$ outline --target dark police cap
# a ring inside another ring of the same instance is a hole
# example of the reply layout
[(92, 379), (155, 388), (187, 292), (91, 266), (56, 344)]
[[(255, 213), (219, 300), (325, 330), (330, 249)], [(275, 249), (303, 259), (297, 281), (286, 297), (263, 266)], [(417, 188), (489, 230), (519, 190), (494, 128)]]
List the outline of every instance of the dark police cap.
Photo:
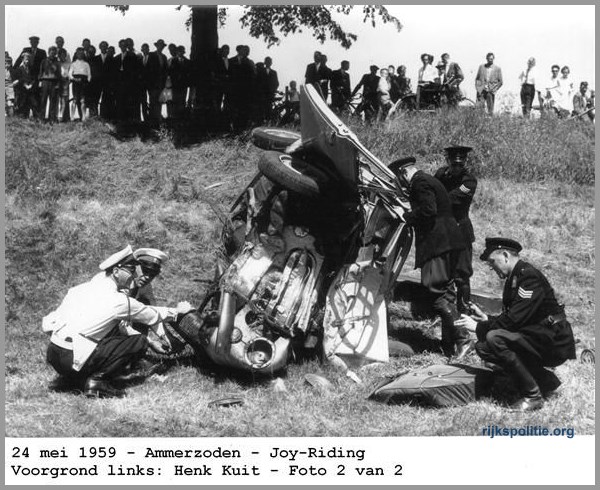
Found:
[(481, 261), (485, 261), (489, 258), (490, 254), (496, 250), (507, 250), (512, 251), (517, 253), (522, 250), (522, 246), (518, 242), (514, 240), (509, 238), (499, 237), (495, 237), (489, 238), (489, 237), (485, 239), (485, 248), (483, 252), (480, 256)]
[(30, 36), (29, 39), (31, 41), (38, 41), (41, 39), (37, 36)]
[(416, 158), (411, 156), (412, 157), (406, 157), (398, 159), (389, 164), (388, 167), (390, 170), (396, 174), (403, 168), (416, 164)]
[(454, 145), (444, 149), (449, 158), (454, 159), (466, 160), (467, 155), (473, 148), (466, 146)]

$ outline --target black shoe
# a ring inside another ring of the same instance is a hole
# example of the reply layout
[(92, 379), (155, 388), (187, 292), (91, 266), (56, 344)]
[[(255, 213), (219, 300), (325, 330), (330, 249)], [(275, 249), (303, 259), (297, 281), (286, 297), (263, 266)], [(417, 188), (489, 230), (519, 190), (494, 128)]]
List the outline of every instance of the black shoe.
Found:
[(463, 360), (468, 354), (474, 351), (475, 345), (475, 340), (468, 340), (461, 343), (462, 344), (457, 344), (454, 360), (459, 361)]
[(523, 412), (534, 411), (542, 408), (544, 404), (544, 400), (540, 393), (539, 395), (528, 397), (527, 396), (520, 399), (516, 402), (511, 405), (510, 408), (511, 411), (519, 412)]
[(89, 397), (102, 398), (121, 397), (125, 394), (124, 390), (117, 389), (111, 386), (109, 382), (102, 378), (89, 377), (86, 382), (84, 392), (85, 396)]

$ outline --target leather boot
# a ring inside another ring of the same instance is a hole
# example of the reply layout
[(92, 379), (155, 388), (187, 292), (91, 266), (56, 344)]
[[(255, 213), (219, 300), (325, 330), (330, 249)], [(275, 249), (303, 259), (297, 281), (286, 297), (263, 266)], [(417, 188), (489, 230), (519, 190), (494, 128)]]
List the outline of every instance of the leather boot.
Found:
[(454, 356), (455, 351), (455, 337), (454, 333), (455, 331), (454, 322), (458, 317), (458, 313), (454, 304), (449, 303), (445, 298), (438, 298), (434, 303), (434, 309), (439, 315), (441, 319), (441, 328), (442, 332), (441, 339), (441, 345), (443, 353), (448, 357)]
[(85, 385), (84, 392), (85, 396), (90, 397), (101, 398), (120, 397), (125, 394), (124, 390), (117, 389), (112, 386), (103, 374), (97, 374), (88, 378)]
[(515, 411), (531, 411), (539, 409), (543, 406), (544, 400), (540, 389), (535, 379), (520, 358), (513, 352), (505, 365), (505, 367), (516, 382), (523, 396), (518, 401), (511, 405), (511, 409)]
[(459, 284), (457, 281), (457, 308), (459, 313), (468, 313), (468, 304), (471, 300), (471, 296), (470, 285), (468, 282)]

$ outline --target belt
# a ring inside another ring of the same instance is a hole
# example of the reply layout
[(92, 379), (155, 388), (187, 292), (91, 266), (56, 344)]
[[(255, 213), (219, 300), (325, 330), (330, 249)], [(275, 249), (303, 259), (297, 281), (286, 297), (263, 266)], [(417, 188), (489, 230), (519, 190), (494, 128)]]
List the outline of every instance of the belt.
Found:
[(55, 332), (51, 337), (51, 343), (55, 344), (57, 346), (68, 350), (72, 350), (73, 348), (72, 338), (70, 337), (63, 338), (59, 337)]
[(550, 315), (546, 318), (546, 323), (547, 321), (548, 325), (553, 325), (562, 321), (566, 321), (567, 320), (566, 315), (564, 312), (554, 314)]

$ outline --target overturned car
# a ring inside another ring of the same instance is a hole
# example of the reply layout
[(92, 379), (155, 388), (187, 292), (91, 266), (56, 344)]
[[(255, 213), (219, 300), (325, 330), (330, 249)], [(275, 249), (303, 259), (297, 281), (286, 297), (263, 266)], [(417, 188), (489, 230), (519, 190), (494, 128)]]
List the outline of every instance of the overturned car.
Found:
[(409, 253), (412, 242), (412, 230), (404, 224), (403, 216), (409, 206), (393, 173), (361, 144), (356, 137), (330, 110), (312, 86), (301, 88), (301, 134), (281, 129), (257, 129), (253, 137), (255, 144), (265, 149), (258, 162), (259, 171), (231, 207), (228, 221), (223, 230), (223, 256), (216, 265), (215, 278), (199, 308), (182, 319), (175, 329), (193, 348), (220, 365), (263, 374), (276, 372), (285, 367), (292, 356), (320, 355), (331, 361), (343, 363), (344, 356), (358, 356), (369, 361), (388, 361), (386, 302)]

